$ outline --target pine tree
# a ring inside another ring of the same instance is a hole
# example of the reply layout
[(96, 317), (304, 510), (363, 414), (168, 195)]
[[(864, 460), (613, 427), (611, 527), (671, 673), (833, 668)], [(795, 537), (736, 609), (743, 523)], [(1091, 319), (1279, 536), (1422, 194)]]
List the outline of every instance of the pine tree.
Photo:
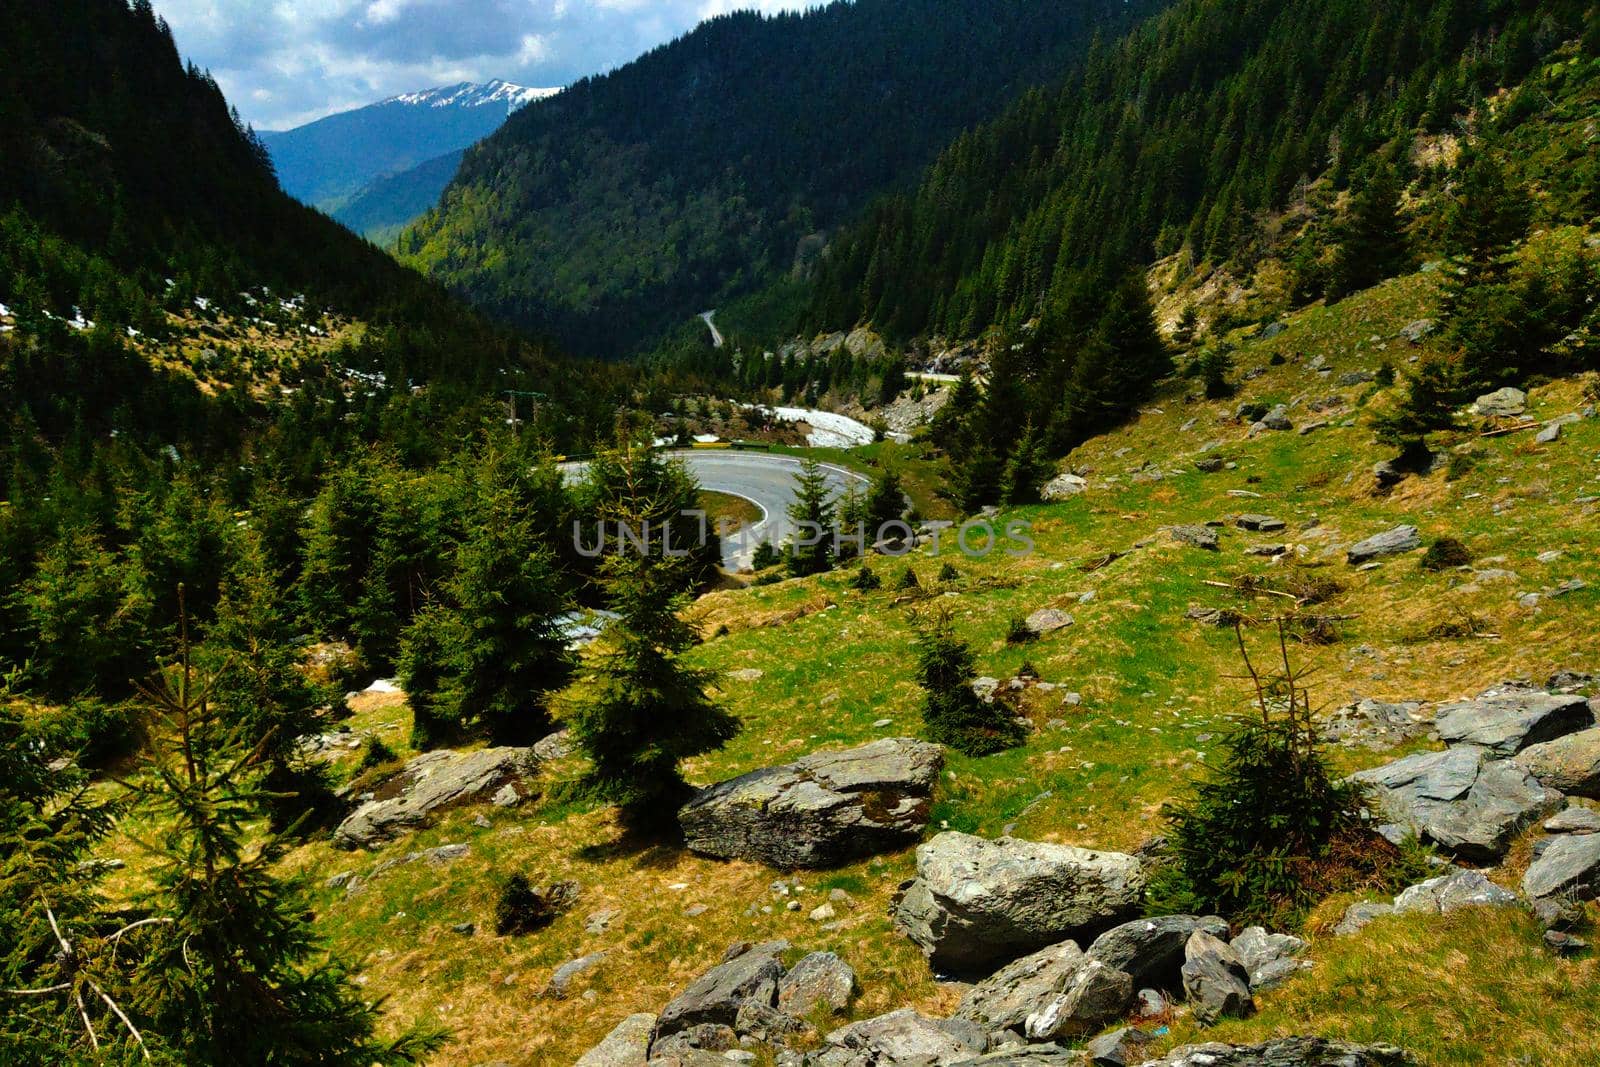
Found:
[(790, 574), (798, 578), (826, 572), (834, 567), (835, 508), (826, 478), (815, 459), (802, 460), (801, 471), (796, 480), (796, 498), (787, 513), (796, 530), (796, 537), (791, 545), (787, 565)]
[(929, 739), (976, 757), (989, 754), (1021, 744), (1027, 733), (1010, 709), (998, 702), (986, 705), (971, 687), (977, 676), (972, 651), (956, 637), (949, 613), (944, 610), (922, 621), (918, 628), (919, 644), (917, 649), (919, 682), (924, 691), (923, 719)]
[(134, 1002), (148, 1039), (155, 1035), (182, 1063), (200, 1065), (349, 1065), (414, 1063), (443, 1043), (440, 1032), (414, 1029), (389, 1042), (375, 1037), (378, 1008), (364, 1001), (341, 962), (326, 959), (312, 928), (301, 885), (276, 879), (271, 869), (287, 849), (282, 838), (269, 835), (252, 847), (248, 825), (258, 817), (268, 797), (257, 772), (262, 744), (247, 750), (227, 728), (216, 706), (217, 680), (191, 663), (186, 620), (180, 618), (179, 659), (140, 689), (162, 734), (147, 777), (134, 787), (151, 820), (164, 829), (152, 850), (155, 887), (147, 901), (152, 919), (136, 974)]
[(906, 500), (901, 478), (897, 469), (891, 465), (885, 465), (874, 480), (862, 502), (861, 520), (867, 530), (867, 541), (869, 546), (881, 537), (887, 525), (901, 520), (906, 511)]
[[(684, 664), (681, 656), (696, 643), (696, 633), (680, 614), (686, 603), (684, 561), (656, 552), (616, 554), (602, 561), (601, 576), (608, 605), (618, 615), (603, 631), (577, 682), (563, 695), (561, 716), (576, 743), (592, 761), (585, 782), (601, 798), (619, 806), (625, 827), (652, 833), (671, 832), (678, 809), (692, 792), (679, 771), (680, 760), (717, 749), (736, 734), (739, 723), (707, 695), (716, 673)], [(607, 518), (639, 524), (660, 505), (653, 499), (616, 500)]]
[(1445, 215), (1445, 236), (1451, 253), (1440, 303), (1448, 322), (1446, 335), (1461, 351), (1460, 377), (1464, 389), (1486, 388), (1517, 377), (1521, 370), (1513, 360), (1524, 350), (1523, 321), (1527, 315), (1526, 303), (1510, 281), (1513, 246), (1525, 234), (1531, 209), (1526, 191), (1510, 182), (1503, 167), (1486, 151), (1479, 150), (1461, 161), (1457, 177), (1457, 187)]
[(1373, 286), (1404, 271), (1409, 261), (1407, 241), (1400, 217), (1400, 184), (1392, 167), (1382, 162), (1352, 200), (1337, 235), (1339, 243), (1330, 268), (1327, 296), (1330, 301), (1337, 301), (1350, 294)]
[(1051, 467), (1046, 458), (1042, 436), (1034, 425), (1030, 422), (1006, 462), (1000, 480), (999, 497), (1001, 504), (1012, 505), (1038, 503), (1041, 486), (1050, 475)]
[(1406, 392), (1396, 409), (1373, 420), (1378, 440), (1401, 450), (1401, 461), (1409, 469), (1422, 469), (1431, 457), (1428, 439), (1431, 434), (1456, 428), (1455, 410), (1460, 400), (1460, 385), (1456, 367), (1445, 359), (1435, 356), (1424, 359), (1406, 378)]

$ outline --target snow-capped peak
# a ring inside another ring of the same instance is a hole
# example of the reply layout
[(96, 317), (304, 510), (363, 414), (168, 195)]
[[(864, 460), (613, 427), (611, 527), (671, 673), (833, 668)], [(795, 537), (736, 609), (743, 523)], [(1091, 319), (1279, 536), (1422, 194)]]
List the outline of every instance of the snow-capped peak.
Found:
[(381, 103), (440, 108), (455, 107), (459, 108), (493, 106), (504, 107), (508, 114), (532, 102), (556, 94), (560, 88), (525, 87), (497, 79), (482, 83), (464, 82), (395, 96)]

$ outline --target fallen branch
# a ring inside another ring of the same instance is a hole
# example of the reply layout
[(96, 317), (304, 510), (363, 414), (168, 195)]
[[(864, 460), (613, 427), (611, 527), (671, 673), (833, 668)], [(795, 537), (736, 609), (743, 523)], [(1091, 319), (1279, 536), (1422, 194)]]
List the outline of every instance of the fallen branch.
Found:
[(1508, 427), (1502, 427), (1480, 432), (1480, 438), (1489, 438), (1501, 436), (1539, 427), (1544, 424), (1536, 421), (1532, 421)]

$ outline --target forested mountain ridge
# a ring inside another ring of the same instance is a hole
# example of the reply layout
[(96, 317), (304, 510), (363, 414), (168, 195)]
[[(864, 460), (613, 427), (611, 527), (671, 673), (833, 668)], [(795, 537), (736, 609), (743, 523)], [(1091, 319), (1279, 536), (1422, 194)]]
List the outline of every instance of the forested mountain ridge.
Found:
[(820, 243), (812, 236), (845, 222), (874, 194), (914, 176), (959, 130), (988, 117), (1023, 88), (1053, 79), (1098, 34), (1114, 38), (1141, 16), (1162, 6), (1157, 0), (995, 4), (976, 0), (860, 0), (796, 14), (724, 16), (610, 74), (580, 81), (554, 99), (514, 115), (502, 130), (471, 150), (439, 206), (399, 239), (399, 254), (501, 318), (563, 337), (583, 352), (618, 354), (644, 349), (668, 326), (786, 272)]
[[(362, 234), (370, 229), (372, 205), (363, 216), (346, 216), (342, 211), (369, 192), (375, 185), (425, 167), (423, 174), (411, 176), (412, 185), (421, 179), (428, 185), (427, 195), (413, 194), (405, 203), (419, 205), (415, 211), (398, 218), (386, 214), (384, 223), (400, 225), (432, 206), (449, 179), (463, 149), (498, 129), (513, 111), (558, 92), (549, 88), (530, 88), (495, 79), (484, 83), (465, 82), (401, 95), (328, 116), (288, 130), (261, 134), (284, 190), (301, 201), (325, 211)], [(441, 157), (451, 157), (448, 169), (441, 162)]]

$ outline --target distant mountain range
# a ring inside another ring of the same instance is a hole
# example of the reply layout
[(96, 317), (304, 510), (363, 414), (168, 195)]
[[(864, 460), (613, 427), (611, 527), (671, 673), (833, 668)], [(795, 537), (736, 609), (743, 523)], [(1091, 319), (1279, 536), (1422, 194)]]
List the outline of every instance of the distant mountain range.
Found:
[(496, 79), (482, 83), (465, 82), (395, 96), (371, 105), (332, 115), (290, 130), (262, 134), (284, 190), (301, 201), (328, 212), (354, 230), (380, 240), (432, 206), (453, 175), (463, 149), (497, 130), (513, 111), (556, 93), (559, 89), (526, 87)]

